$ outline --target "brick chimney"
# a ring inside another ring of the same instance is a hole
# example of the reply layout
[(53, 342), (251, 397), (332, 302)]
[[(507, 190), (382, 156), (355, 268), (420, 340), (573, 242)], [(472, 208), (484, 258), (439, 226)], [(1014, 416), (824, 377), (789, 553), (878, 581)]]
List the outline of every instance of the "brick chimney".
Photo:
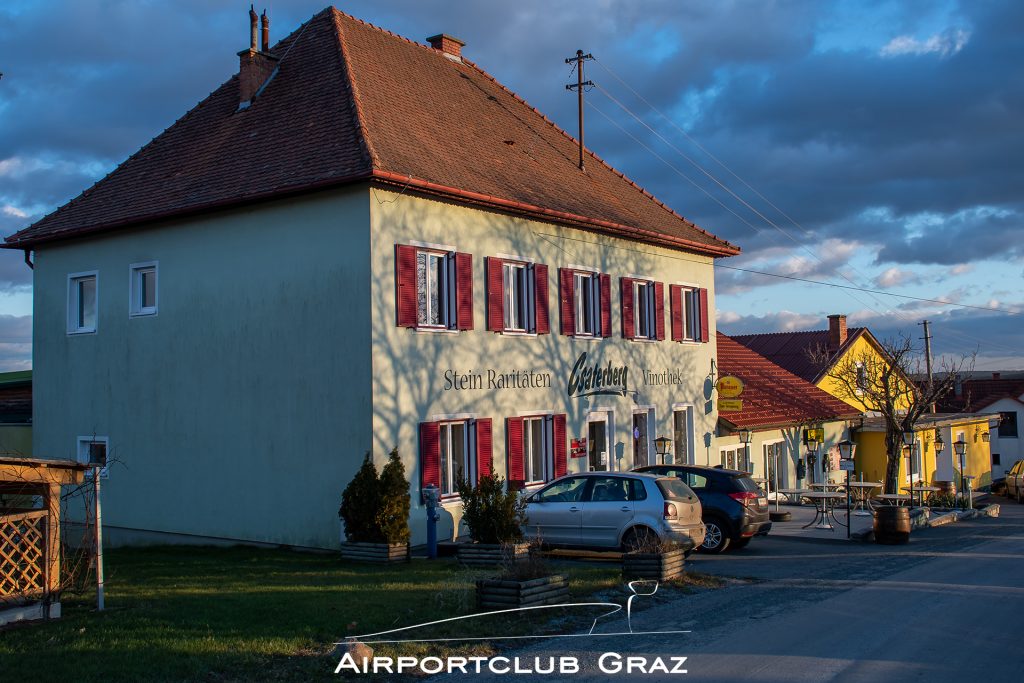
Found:
[(279, 58), (269, 53), (269, 31), (270, 21), (265, 10), (262, 15), (262, 45), (260, 49), (257, 48), (258, 35), (257, 24), (258, 17), (252, 5), (249, 12), (250, 26), (250, 47), (238, 53), (240, 60), (239, 83), (239, 110), (247, 108), (261, 88), (269, 79), (273, 73)]
[(465, 46), (465, 42), (447, 34), (439, 34), (426, 39), (430, 44), (433, 49), (438, 50), (451, 57), (461, 60), (461, 49)]
[(846, 316), (842, 314), (828, 315), (829, 326), (828, 335), (828, 348), (831, 350), (837, 350), (847, 341), (847, 327)]

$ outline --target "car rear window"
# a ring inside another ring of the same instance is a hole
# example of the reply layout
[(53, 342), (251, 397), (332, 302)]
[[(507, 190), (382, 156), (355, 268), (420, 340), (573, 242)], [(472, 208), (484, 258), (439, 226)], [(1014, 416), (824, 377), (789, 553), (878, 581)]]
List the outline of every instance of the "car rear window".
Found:
[(677, 478), (659, 478), (656, 483), (664, 498), (669, 499), (686, 499), (693, 495), (689, 487)]
[(733, 483), (737, 491), (743, 491), (756, 492), (760, 491), (760, 487), (754, 482), (752, 478), (744, 475), (732, 477)]

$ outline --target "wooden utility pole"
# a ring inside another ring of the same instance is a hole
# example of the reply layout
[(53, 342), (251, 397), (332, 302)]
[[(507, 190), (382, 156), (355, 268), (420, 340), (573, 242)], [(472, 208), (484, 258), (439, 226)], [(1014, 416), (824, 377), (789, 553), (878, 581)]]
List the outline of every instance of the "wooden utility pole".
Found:
[[(933, 382), (932, 357), (931, 346), (930, 323), (927, 319), (918, 324), (923, 325), (924, 331), (925, 352), (926, 366), (928, 380), (929, 392), (932, 392)], [(936, 405), (933, 401), (929, 407), (932, 414), (936, 413)]]
[(569, 84), (565, 86), (567, 90), (576, 90), (578, 97), (578, 130), (579, 158), (578, 165), (581, 170), (585, 170), (584, 159), (584, 105), (583, 96), (585, 86), (594, 86), (593, 81), (584, 81), (584, 62), (593, 59), (592, 54), (584, 54), (582, 50), (577, 50), (576, 55), (565, 59), (565, 63), (568, 64), (575, 62), (577, 71), (577, 84)]

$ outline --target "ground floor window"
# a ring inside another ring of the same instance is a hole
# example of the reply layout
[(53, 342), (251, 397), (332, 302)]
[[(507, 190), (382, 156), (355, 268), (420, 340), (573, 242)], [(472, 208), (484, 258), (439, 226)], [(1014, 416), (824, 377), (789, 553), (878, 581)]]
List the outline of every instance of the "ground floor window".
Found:
[(750, 472), (749, 461), (747, 454), (746, 447), (741, 445), (736, 447), (722, 449), (720, 452), (721, 460), (721, 466), (728, 469)]
[(587, 427), (589, 471), (608, 471), (614, 468), (608, 445), (608, 416), (604, 414), (593, 414), (588, 418)]
[(781, 485), (780, 482), (780, 470), (784, 467), (785, 463), (783, 459), (784, 448), (784, 444), (781, 442), (763, 444), (764, 466), (764, 477), (767, 481), (771, 491), (777, 491)]
[(420, 462), (422, 487), (436, 486), (442, 498), (456, 496), (458, 482), (463, 479), (475, 484), (481, 476), (492, 473), (492, 428), (490, 418), (469, 418), (467, 419), (431, 421), (420, 423)]
[(510, 486), (519, 488), (548, 481), (566, 473), (566, 414), (551, 414), (536, 416), (514, 417), (506, 419), (506, 449), (507, 479)]
[(676, 407), (673, 412), (674, 460), (672, 455), (666, 455), (666, 464), (679, 464), (694, 463), (691, 452), (692, 434), (692, 408), (688, 407), (682, 408)]
[(641, 412), (634, 412), (633, 417), (632, 431), (633, 453), (633, 467), (640, 467), (650, 464), (650, 459), (651, 445), (649, 425), (651, 421), (651, 411), (645, 410)]

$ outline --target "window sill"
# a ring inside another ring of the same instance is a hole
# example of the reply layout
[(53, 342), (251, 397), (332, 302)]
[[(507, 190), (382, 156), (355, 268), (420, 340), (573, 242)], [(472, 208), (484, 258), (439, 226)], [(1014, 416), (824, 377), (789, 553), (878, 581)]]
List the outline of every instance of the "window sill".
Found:
[(462, 331), (462, 330), (439, 327), (414, 327), (409, 329), (418, 334), (457, 334)]
[(505, 336), (516, 337), (536, 337), (539, 335), (535, 332), (530, 332), (519, 330), (502, 330), (500, 333)]
[(131, 312), (129, 315), (130, 318), (138, 318), (153, 317), (157, 316), (157, 310), (151, 311), (141, 311)]
[(659, 341), (658, 339), (646, 338), (639, 338), (635, 337), (628, 340), (629, 341), (640, 343), (658, 343)]
[(598, 342), (606, 338), (598, 335), (582, 334), (574, 334), (571, 338), (582, 341)]
[(83, 335), (96, 334), (97, 330), (94, 328), (90, 329), (69, 330), (67, 333), (68, 336), (76, 336)]

